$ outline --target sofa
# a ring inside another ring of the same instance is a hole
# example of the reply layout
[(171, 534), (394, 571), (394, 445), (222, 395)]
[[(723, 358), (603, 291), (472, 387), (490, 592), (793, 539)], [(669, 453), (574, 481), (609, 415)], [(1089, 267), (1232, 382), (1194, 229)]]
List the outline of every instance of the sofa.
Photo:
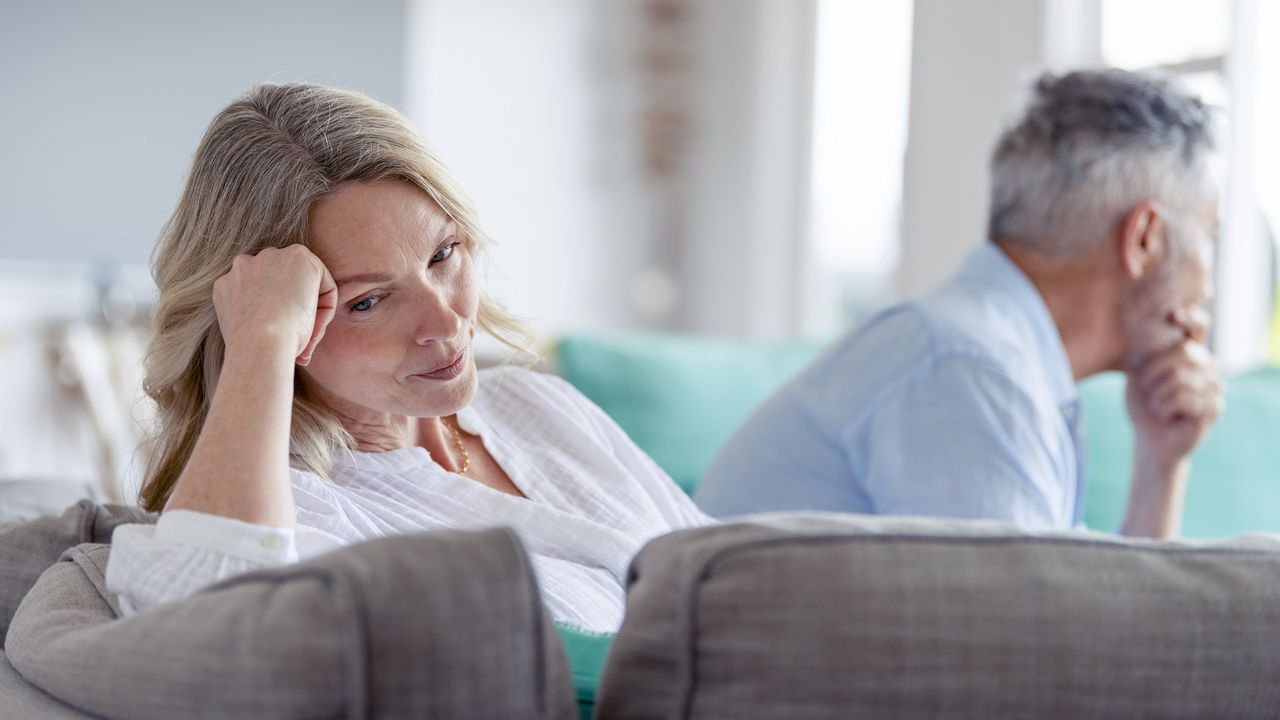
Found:
[[(571, 334), (557, 342), (553, 368), (601, 407), (690, 494), (715, 453), (753, 409), (824, 350), (824, 341), (750, 342), (650, 332)], [(1221, 539), (1251, 533), (1280, 531), (1280, 446), (1272, 439), (1280, 426), (1280, 367), (1263, 367), (1225, 378), (1226, 410), (1195, 453), (1182, 531), (1186, 538)], [(1081, 383), (1080, 390), (1085, 417), (1086, 469), (1089, 477), (1084, 515), (1086, 525), (1105, 532), (1119, 526), (1126, 503), (1134, 440), (1124, 405), (1124, 380), (1118, 373), (1108, 373)], [(585, 699), (594, 696), (589, 669), (606, 654), (600, 638), (581, 637), (568, 630), (563, 635), (572, 660), (577, 657), (580, 696)]]
[[(0, 708), (21, 708), (26, 717), (149, 717), (234, 714), (239, 716), (446, 717), (749, 718), (840, 717), (1280, 717), (1280, 540), (1268, 534), (1280, 524), (1275, 492), (1267, 483), (1268, 433), (1280, 402), (1271, 370), (1230, 378), (1227, 412), (1194, 459), (1193, 494), (1203, 485), (1204, 505), (1188, 507), (1189, 541), (1130, 541), (1102, 533), (1028, 533), (997, 523), (819, 514), (763, 515), (656, 539), (643, 550), (630, 569), (627, 619), (617, 636), (593, 635), (548, 623), (518, 541), (508, 533), (431, 533), (354, 546), (294, 567), (236, 578), (151, 617), (111, 623), (118, 610), (98, 578), (112, 523), (139, 519), (129, 510), (82, 503), (63, 515), (0, 531), (0, 623), (13, 619), (0, 669)], [(760, 400), (822, 350), (818, 344), (755, 345), (654, 335), (566, 337), (556, 356), (558, 371), (604, 408), (689, 491), (716, 447)], [(1090, 525), (1110, 528), (1122, 502), (1127, 449), (1118, 378), (1103, 378), (1082, 388), (1089, 418)], [(137, 665), (102, 675), (112, 647), (147, 647), (177, 636), (142, 666), (155, 698), (136, 692)], [(277, 648), (276, 631), (316, 641)], [(209, 654), (233, 666), (225, 675), (209, 675)], [(363, 627), (367, 634), (335, 641), (335, 628)], [(426, 605), (434, 613), (405, 630), (403, 623)], [(274, 668), (312, 667), (314, 678)], [(261, 697), (252, 704), (226, 705), (233, 697)]]
[[(514, 535), (501, 529), (478, 533), (436, 532), (393, 537), (345, 548), (294, 566), (243, 575), (127, 620), (101, 584), (109, 546), (98, 541), (115, 523), (149, 519), (126, 509), (85, 502), (62, 515), (0, 529), (0, 576), (6, 589), (0, 619), (7, 626), (0, 672), (0, 704), (4, 717), (44, 719), (218, 717), (721, 719), (1090, 717), (1263, 718), (1280, 716), (1280, 539), (1259, 535), (1222, 541), (1139, 542), (1096, 533), (1026, 533), (1001, 523), (825, 514), (776, 514), (670, 534), (647, 544), (628, 572), (628, 616), (617, 635), (585, 646), (586, 635), (552, 627), (537, 592), (531, 566)], [(58, 547), (66, 547), (51, 566), (44, 563)]]

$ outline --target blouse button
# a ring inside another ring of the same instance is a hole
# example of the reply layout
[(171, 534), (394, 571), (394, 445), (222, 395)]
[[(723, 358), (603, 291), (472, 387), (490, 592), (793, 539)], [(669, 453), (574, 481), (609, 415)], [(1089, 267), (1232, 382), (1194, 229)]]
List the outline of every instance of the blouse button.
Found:
[(277, 535), (269, 535), (261, 539), (261, 544), (265, 549), (274, 551), (282, 548), (283, 542), (281, 538)]

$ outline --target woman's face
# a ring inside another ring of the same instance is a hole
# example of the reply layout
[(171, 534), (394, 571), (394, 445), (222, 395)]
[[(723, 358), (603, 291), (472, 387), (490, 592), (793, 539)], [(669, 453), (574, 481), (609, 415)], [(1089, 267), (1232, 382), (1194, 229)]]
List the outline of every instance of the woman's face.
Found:
[(387, 416), (430, 417), (451, 414), (469, 403), (475, 395), (477, 376), (471, 349), (479, 298), (471, 256), (454, 223), (428, 195), (408, 182), (387, 180), (345, 184), (313, 206), (309, 214), (308, 247), (323, 261), (337, 283), (338, 299), (336, 314), (301, 377), (308, 393), (343, 417), (358, 422), (379, 422)]

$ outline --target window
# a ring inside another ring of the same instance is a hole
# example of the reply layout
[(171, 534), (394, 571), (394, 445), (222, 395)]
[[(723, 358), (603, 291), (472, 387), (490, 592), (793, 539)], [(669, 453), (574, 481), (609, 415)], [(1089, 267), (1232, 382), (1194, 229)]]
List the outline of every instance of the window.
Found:
[(1280, 76), (1280, 51), (1257, 40), (1280, 29), (1280, 7), (1254, 0), (1103, 0), (1100, 29), (1103, 60), (1109, 65), (1138, 70), (1159, 70), (1180, 75), (1189, 89), (1220, 110), (1219, 147), (1214, 163), (1223, 191), (1221, 202), (1223, 234), (1217, 254), (1214, 347), (1225, 368), (1241, 368), (1264, 360), (1270, 343), (1272, 358), (1280, 357), (1280, 333), (1268, 329), (1275, 303), (1275, 250), (1271, 229), (1280, 218), (1280, 169), (1266, 159), (1280, 157), (1280, 90), (1274, 87)]
[(806, 261), (802, 318), (806, 335), (829, 336), (861, 319), (885, 297), (898, 261), (903, 162), (907, 139), (912, 25), (912, 3), (908, 0), (863, 3), (840, 0), (818, 0), (812, 149), (809, 252)]

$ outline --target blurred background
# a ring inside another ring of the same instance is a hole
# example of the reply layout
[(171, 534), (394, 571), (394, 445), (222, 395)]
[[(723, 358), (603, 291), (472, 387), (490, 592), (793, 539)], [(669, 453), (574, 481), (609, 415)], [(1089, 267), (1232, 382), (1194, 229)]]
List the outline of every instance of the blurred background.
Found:
[(1175, 72), (1223, 113), (1218, 168), (1225, 188), (1214, 345), (1228, 370), (1254, 367), (1269, 358), (1276, 293), (1274, 226), (1280, 215), (1280, 145), (1280, 47), (1260, 40), (1280, 36), (1280, 4), (1254, 0), (380, 0), (225, 0), (205, 3), (8, 0), (0, 5), (0, 139), (0, 479), (47, 488), (49, 477), (111, 497), (135, 485), (139, 466), (132, 452), (146, 409), (135, 402), (151, 285), (146, 266), (153, 242), (176, 202), (193, 151), (213, 114), (256, 82), (315, 81), (360, 90), (407, 113), (471, 196), (495, 245), (486, 267), (488, 287), (548, 343), (571, 333), (649, 330), (759, 341), (830, 338), (887, 303), (935, 285), (985, 236), (988, 153), (998, 132), (1018, 109), (1027, 83), (1041, 71), (1104, 65)]

